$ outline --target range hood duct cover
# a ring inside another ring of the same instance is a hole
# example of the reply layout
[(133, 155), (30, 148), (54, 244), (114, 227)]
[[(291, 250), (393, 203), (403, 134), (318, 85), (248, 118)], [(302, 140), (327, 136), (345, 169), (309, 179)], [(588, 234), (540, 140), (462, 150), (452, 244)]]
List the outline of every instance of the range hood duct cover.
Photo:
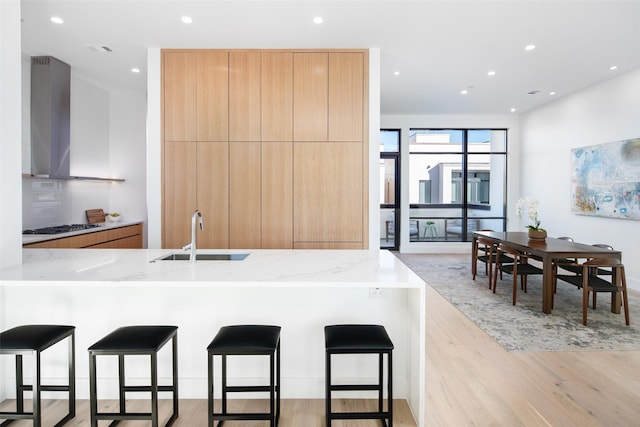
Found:
[(49, 179), (74, 180), (124, 181), (124, 179), (80, 176), (70, 176), (70, 65), (50, 56), (31, 57), (31, 173), (24, 176)]
[(32, 57), (31, 68), (31, 173), (35, 175), (46, 175), (52, 178), (58, 177), (63, 178), (70, 178), (70, 66), (56, 58), (46, 56), (42, 57)]

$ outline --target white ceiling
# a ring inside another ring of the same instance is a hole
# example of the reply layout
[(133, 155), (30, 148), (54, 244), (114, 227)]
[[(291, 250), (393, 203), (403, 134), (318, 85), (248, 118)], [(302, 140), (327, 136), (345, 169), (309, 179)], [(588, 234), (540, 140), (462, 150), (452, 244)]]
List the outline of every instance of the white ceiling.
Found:
[[(640, 68), (640, 0), (614, 1), (546, 0), (459, 1), (403, 0), (298, 0), (294, 1), (244, 0), (126, 0), (22, 0), (22, 51), (29, 55), (51, 55), (68, 63), (76, 73), (107, 89), (146, 90), (146, 47), (186, 48), (381, 48), (381, 113), (386, 114), (507, 114), (513, 106), (522, 113), (623, 73)], [(97, 53), (84, 45), (107, 45), (112, 53)], [(194, 22), (188, 26), (180, 21), (183, 15), (190, 15)], [(322, 15), (325, 23), (319, 25), (312, 23), (312, 17)], [(49, 20), (54, 15), (61, 17), (65, 24), (54, 24)], [(526, 44), (536, 44), (534, 51), (525, 51)], [(140, 74), (130, 73), (133, 66), (142, 69)], [(486, 75), (490, 69), (497, 73), (492, 78)], [(618, 65), (618, 70), (610, 71), (610, 65)], [(460, 91), (468, 88), (469, 93), (461, 96)]]

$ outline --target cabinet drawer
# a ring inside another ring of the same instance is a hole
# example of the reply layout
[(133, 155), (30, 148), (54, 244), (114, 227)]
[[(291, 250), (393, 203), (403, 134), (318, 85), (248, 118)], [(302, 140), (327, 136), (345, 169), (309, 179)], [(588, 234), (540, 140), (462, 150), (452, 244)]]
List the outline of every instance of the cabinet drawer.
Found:
[[(133, 225), (89, 233), (76, 236), (60, 238), (41, 242), (23, 245), (26, 248), (85, 248), (89, 247), (120, 248), (142, 248), (142, 223)], [(133, 240), (139, 246), (131, 246)]]

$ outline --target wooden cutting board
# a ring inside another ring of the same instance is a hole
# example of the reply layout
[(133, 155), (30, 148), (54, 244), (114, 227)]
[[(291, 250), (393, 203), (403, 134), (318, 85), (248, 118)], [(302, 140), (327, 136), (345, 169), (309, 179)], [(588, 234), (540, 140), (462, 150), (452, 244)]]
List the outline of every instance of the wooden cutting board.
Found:
[(103, 209), (90, 209), (85, 211), (86, 213), (87, 219), (89, 224), (102, 223), (104, 223), (106, 214), (104, 213)]

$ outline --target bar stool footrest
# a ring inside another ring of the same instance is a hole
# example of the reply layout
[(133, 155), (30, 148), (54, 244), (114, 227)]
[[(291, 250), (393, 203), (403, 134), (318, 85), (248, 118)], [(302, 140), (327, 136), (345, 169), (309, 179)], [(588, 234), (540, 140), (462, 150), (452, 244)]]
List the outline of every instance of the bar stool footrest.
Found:
[(229, 420), (271, 420), (271, 413), (237, 413), (217, 414), (215, 413), (211, 415), (213, 419), (222, 421)]
[(390, 414), (387, 412), (353, 412), (345, 413), (337, 412), (332, 412), (329, 417), (333, 420), (342, 419), (340, 420), (361, 419), (384, 419), (389, 418)]
[(357, 385), (331, 385), (330, 390), (333, 391), (380, 391), (383, 387), (382, 385), (368, 384), (359, 384)]
[[(224, 389), (225, 392), (270, 392), (272, 387), (268, 386), (226, 386)], [(278, 392), (278, 387), (275, 387), (275, 392)]]
[[(152, 390), (151, 386), (125, 386), (123, 388), (125, 392), (151, 392)], [(175, 388), (174, 386), (168, 385), (157, 386), (159, 392), (174, 392)]]

